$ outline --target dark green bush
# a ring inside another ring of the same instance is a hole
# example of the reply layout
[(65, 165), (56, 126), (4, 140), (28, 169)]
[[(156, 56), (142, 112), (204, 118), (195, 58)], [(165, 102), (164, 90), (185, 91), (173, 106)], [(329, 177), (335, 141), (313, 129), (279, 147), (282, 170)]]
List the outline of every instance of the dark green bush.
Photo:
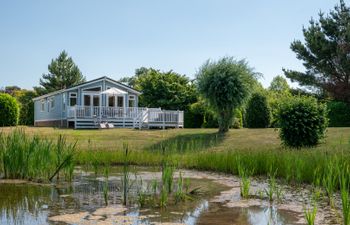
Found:
[(19, 107), (17, 102), (16, 99), (8, 94), (0, 93), (0, 126), (13, 126), (17, 125), (19, 116)]
[(285, 146), (297, 148), (306, 147), (311, 147), (316, 146), (319, 142), (325, 135), (325, 131), (328, 124), (327, 113), (327, 108), (325, 104), (318, 103), (316, 99), (312, 97), (294, 97), (296, 98), (291, 98), (289, 102), (285, 102), (281, 107), (278, 114), (278, 120), (280, 128), (280, 137)]
[(248, 128), (266, 128), (270, 125), (271, 115), (271, 111), (267, 101), (267, 97), (261, 93), (254, 93), (248, 103), (246, 110), (246, 123)]
[(331, 102), (327, 102), (327, 107), (329, 111), (328, 113), (329, 123), (329, 127), (350, 127), (350, 105), (346, 103), (337, 101), (329, 101)]

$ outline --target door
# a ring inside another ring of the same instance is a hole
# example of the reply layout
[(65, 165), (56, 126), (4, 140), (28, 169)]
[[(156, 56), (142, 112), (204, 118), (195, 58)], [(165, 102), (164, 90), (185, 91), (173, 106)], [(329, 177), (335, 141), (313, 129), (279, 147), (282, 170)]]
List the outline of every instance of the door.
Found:
[(88, 117), (95, 117), (100, 116), (100, 95), (92, 94), (84, 94), (83, 102), (84, 106), (85, 116)]

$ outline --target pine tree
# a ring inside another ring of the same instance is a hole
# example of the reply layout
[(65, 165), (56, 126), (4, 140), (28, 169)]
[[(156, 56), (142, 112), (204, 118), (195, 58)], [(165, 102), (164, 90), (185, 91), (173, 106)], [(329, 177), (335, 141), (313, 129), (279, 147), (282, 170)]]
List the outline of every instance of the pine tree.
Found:
[[(42, 86), (41, 90), (42, 90), (41, 94), (50, 92), (70, 87), (76, 85), (85, 81), (85, 77), (84, 77), (76, 64), (74, 63), (72, 58), (68, 56), (67, 51), (62, 51), (58, 57), (58, 58), (52, 60), (50, 64), (49, 63), (48, 68), (49, 74), (43, 74), (40, 80), (40, 85)], [(37, 87), (38, 90), (41, 87)]]

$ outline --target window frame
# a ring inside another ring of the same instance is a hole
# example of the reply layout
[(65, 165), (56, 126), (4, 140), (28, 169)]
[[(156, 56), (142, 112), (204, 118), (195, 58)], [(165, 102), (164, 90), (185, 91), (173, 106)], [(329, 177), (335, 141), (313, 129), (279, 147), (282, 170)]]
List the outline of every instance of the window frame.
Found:
[[(77, 105), (77, 98), (78, 100), (77, 92), (70, 92), (69, 95), (69, 101), (68, 102), (70, 107), (72, 107), (71, 102), (71, 98), (75, 98), (76, 100), (76, 104), (73, 106)], [(76, 96), (71, 96), (74, 95)]]
[(40, 108), (41, 110), (39, 111), (44, 112), (45, 112), (45, 99), (41, 99), (40, 104), (41, 104)]

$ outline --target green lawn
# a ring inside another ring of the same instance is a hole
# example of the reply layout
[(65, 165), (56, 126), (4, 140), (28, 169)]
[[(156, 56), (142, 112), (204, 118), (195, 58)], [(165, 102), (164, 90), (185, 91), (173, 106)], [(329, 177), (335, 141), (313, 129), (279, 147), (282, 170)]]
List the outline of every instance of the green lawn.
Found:
[[(206, 145), (205, 141), (215, 138), (217, 129), (179, 129), (157, 130), (112, 129), (110, 130), (84, 130), (62, 129), (49, 128), (27, 127), (22, 127), (28, 134), (36, 134), (45, 137), (56, 139), (58, 135), (62, 134), (71, 142), (77, 141), (78, 149), (83, 150), (89, 149), (89, 141), (91, 147), (96, 150), (118, 150), (122, 148), (123, 143), (127, 142), (132, 150), (142, 150), (158, 144), (163, 141), (174, 142), (172, 141), (183, 142), (188, 142), (194, 139), (200, 142), (203, 141), (203, 145)], [(278, 131), (269, 127), (268, 129), (232, 129), (221, 139), (206, 147), (212, 150), (261, 149), (276, 149), (281, 148), (281, 143), (278, 136)], [(327, 137), (317, 148), (332, 148), (336, 146), (348, 146), (350, 139), (350, 128), (328, 128)], [(2, 128), (1, 131), (7, 132), (15, 128)]]

